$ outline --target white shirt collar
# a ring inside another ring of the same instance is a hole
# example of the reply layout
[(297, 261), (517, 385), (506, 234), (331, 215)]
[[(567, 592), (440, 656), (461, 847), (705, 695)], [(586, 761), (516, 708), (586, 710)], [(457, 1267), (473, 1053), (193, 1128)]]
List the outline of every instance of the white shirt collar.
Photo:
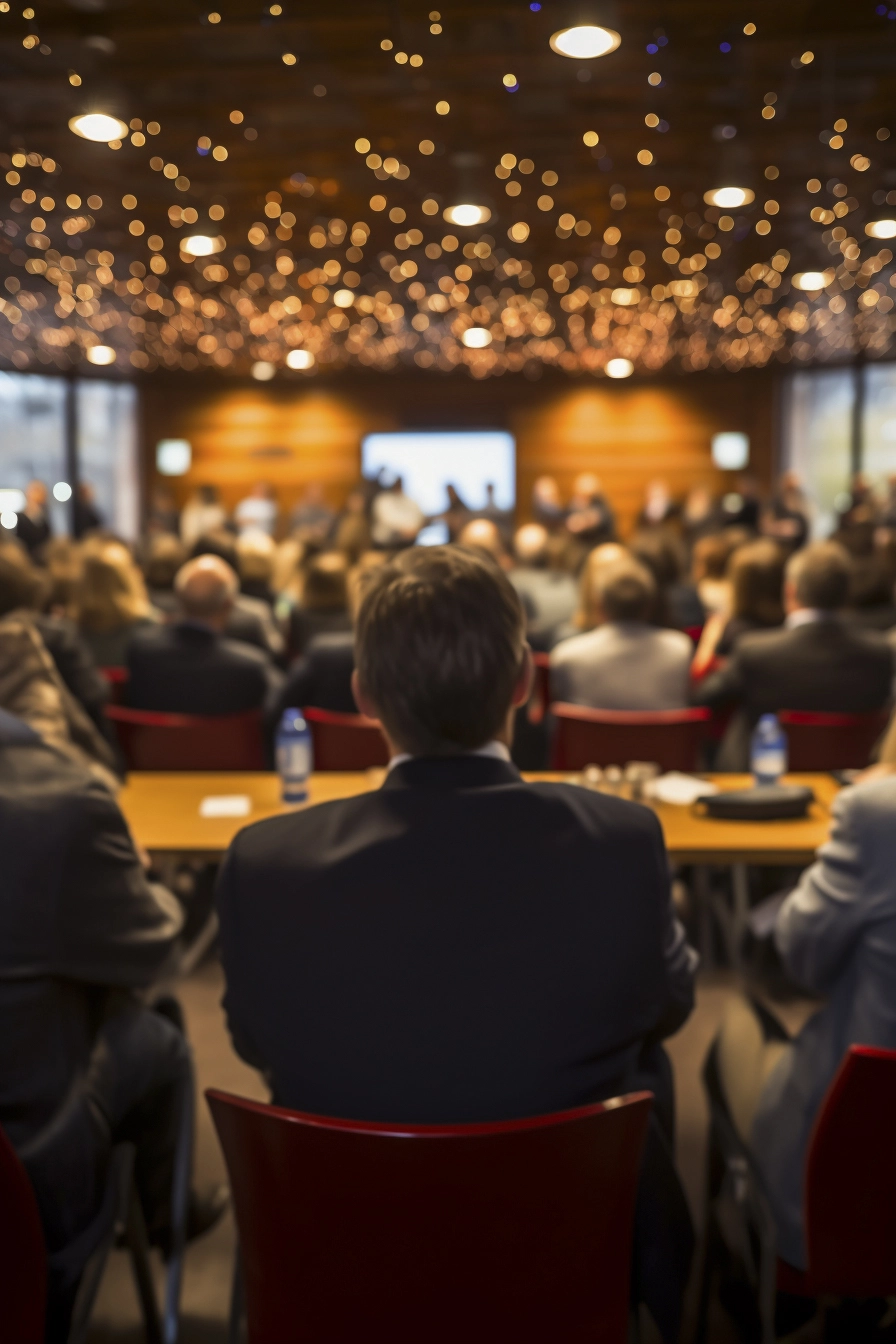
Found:
[(833, 613), (819, 609), (801, 608), (787, 615), (785, 622), (785, 628), (792, 630), (808, 624), (833, 619)]
[[(500, 760), (511, 763), (511, 756), (509, 750), (504, 744), (496, 740), (492, 740), (480, 748), (470, 752), (460, 753), (464, 756), (482, 757)], [(399, 753), (391, 758), (387, 766), (388, 772), (405, 762), (415, 759), (410, 753)]]

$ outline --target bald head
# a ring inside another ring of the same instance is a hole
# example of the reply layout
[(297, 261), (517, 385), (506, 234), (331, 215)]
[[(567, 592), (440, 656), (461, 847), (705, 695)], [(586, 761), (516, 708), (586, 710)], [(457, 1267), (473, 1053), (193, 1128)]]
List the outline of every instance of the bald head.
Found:
[(520, 564), (536, 567), (546, 565), (548, 561), (548, 531), (539, 523), (528, 523), (518, 529), (514, 538), (514, 552)]
[(190, 561), (179, 570), (175, 583), (175, 590), (185, 616), (219, 629), (225, 626), (239, 589), (237, 575), (231, 566), (218, 556), (206, 554)]
[(499, 529), (495, 523), (489, 519), (477, 518), (467, 523), (462, 530), (458, 538), (458, 544), (485, 552), (500, 564), (506, 560), (506, 553)]

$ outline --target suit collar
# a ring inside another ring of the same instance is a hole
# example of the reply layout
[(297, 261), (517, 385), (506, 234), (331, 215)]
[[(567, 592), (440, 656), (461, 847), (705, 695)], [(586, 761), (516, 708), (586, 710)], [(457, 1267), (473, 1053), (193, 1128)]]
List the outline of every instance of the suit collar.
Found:
[(520, 773), (512, 763), (493, 757), (464, 754), (450, 757), (417, 757), (402, 761), (390, 770), (382, 786), (383, 790), (412, 788), (450, 790), (483, 788), (522, 782)]

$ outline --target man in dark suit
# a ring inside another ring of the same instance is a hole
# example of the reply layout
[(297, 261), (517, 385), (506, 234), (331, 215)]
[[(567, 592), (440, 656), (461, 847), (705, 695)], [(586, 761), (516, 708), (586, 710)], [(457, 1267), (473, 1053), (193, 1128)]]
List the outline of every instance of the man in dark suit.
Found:
[(749, 768), (749, 737), (761, 714), (790, 710), (849, 713), (872, 712), (883, 708), (890, 699), (894, 658), (884, 637), (840, 619), (839, 613), (848, 601), (852, 565), (848, 553), (836, 542), (816, 543), (797, 552), (787, 564), (783, 604), (787, 614), (784, 629), (747, 634), (737, 641), (732, 658), (723, 669), (707, 678), (699, 687), (696, 702), (712, 707), (738, 705), (719, 752), (718, 768), (737, 771)]
[(179, 620), (139, 631), (128, 647), (127, 704), (133, 708), (189, 714), (222, 715), (270, 707), (281, 681), (267, 654), (256, 648), (224, 636), (238, 588), (236, 573), (220, 557), (205, 555), (187, 563), (178, 574), (175, 587), (182, 614)]
[(150, 1009), (141, 996), (173, 972), (178, 962), (184, 913), (174, 895), (148, 880), (121, 813), (109, 791), (89, 772), (46, 744), (18, 718), (0, 710), (0, 848), (4, 864), (0, 895), (0, 1121), (34, 1183), (50, 1260), (50, 1341), (67, 1340), (66, 1318), (88, 1245), (79, 1264), (74, 1246), (99, 1213), (112, 1143), (125, 1139), (137, 1145), (136, 1176), (152, 1238), (165, 1244), (180, 1093), (190, 1077), (188, 1044), (170, 1016)]
[(354, 664), (354, 636), (351, 630), (325, 632), (315, 635), (288, 672), (278, 698), (278, 711), (294, 706), (304, 707), (311, 706), (336, 712), (357, 713), (351, 687)]
[(381, 721), (393, 759), (382, 789), (250, 826), (232, 844), (218, 884), (228, 1022), (238, 1052), (266, 1074), (278, 1103), (336, 1116), (411, 1122), (471, 1122), (519, 1117), (572, 1107), (622, 1092), (640, 1077), (650, 1050), (691, 1012), (694, 957), (672, 912), (664, 842), (657, 818), (646, 808), (564, 783), (525, 784), (508, 757), (514, 710), (528, 699), (532, 667), (521, 604), (505, 575), (487, 557), (452, 546), (407, 551), (372, 575), (357, 616), (355, 694), (360, 709)]
[(32, 557), (39, 553), (52, 536), (52, 530), (49, 518), (47, 486), (41, 481), (33, 479), (25, 489), (25, 508), (17, 514), (16, 535)]

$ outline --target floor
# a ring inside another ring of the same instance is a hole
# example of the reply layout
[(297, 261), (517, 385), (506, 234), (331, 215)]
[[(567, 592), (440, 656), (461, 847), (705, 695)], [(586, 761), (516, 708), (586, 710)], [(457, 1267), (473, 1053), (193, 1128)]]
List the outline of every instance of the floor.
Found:
[[(736, 982), (731, 972), (704, 972), (698, 984), (697, 1007), (685, 1027), (668, 1044), (676, 1075), (678, 1116), (678, 1156), (680, 1169), (695, 1218), (699, 1222), (702, 1199), (706, 1111), (699, 1075), (702, 1062)], [(237, 1059), (230, 1046), (220, 1007), (222, 979), (219, 965), (213, 959), (197, 970), (180, 989), (197, 1061), (200, 1090), (213, 1086), (260, 1098), (266, 1095), (258, 1077)], [(225, 1344), (234, 1239), (233, 1222), (229, 1215), (213, 1232), (188, 1250), (183, 1295), (182, 1344)], [(89, 1344), (137, 1344), (144, 1339), (127, 1259), (118, 1251), (111, 1259), (94, 1315)], [(197, 1178), (200, 1185), (225, 1179), (223, 1164), (206, 1106), (201, 1101), (198, 1109)], [(721, 1312), (712, 1328), (712, 1344), (733, 1344), (734, 1336)], [(648, 1330), (643, 1344), (651, 1344)]]

